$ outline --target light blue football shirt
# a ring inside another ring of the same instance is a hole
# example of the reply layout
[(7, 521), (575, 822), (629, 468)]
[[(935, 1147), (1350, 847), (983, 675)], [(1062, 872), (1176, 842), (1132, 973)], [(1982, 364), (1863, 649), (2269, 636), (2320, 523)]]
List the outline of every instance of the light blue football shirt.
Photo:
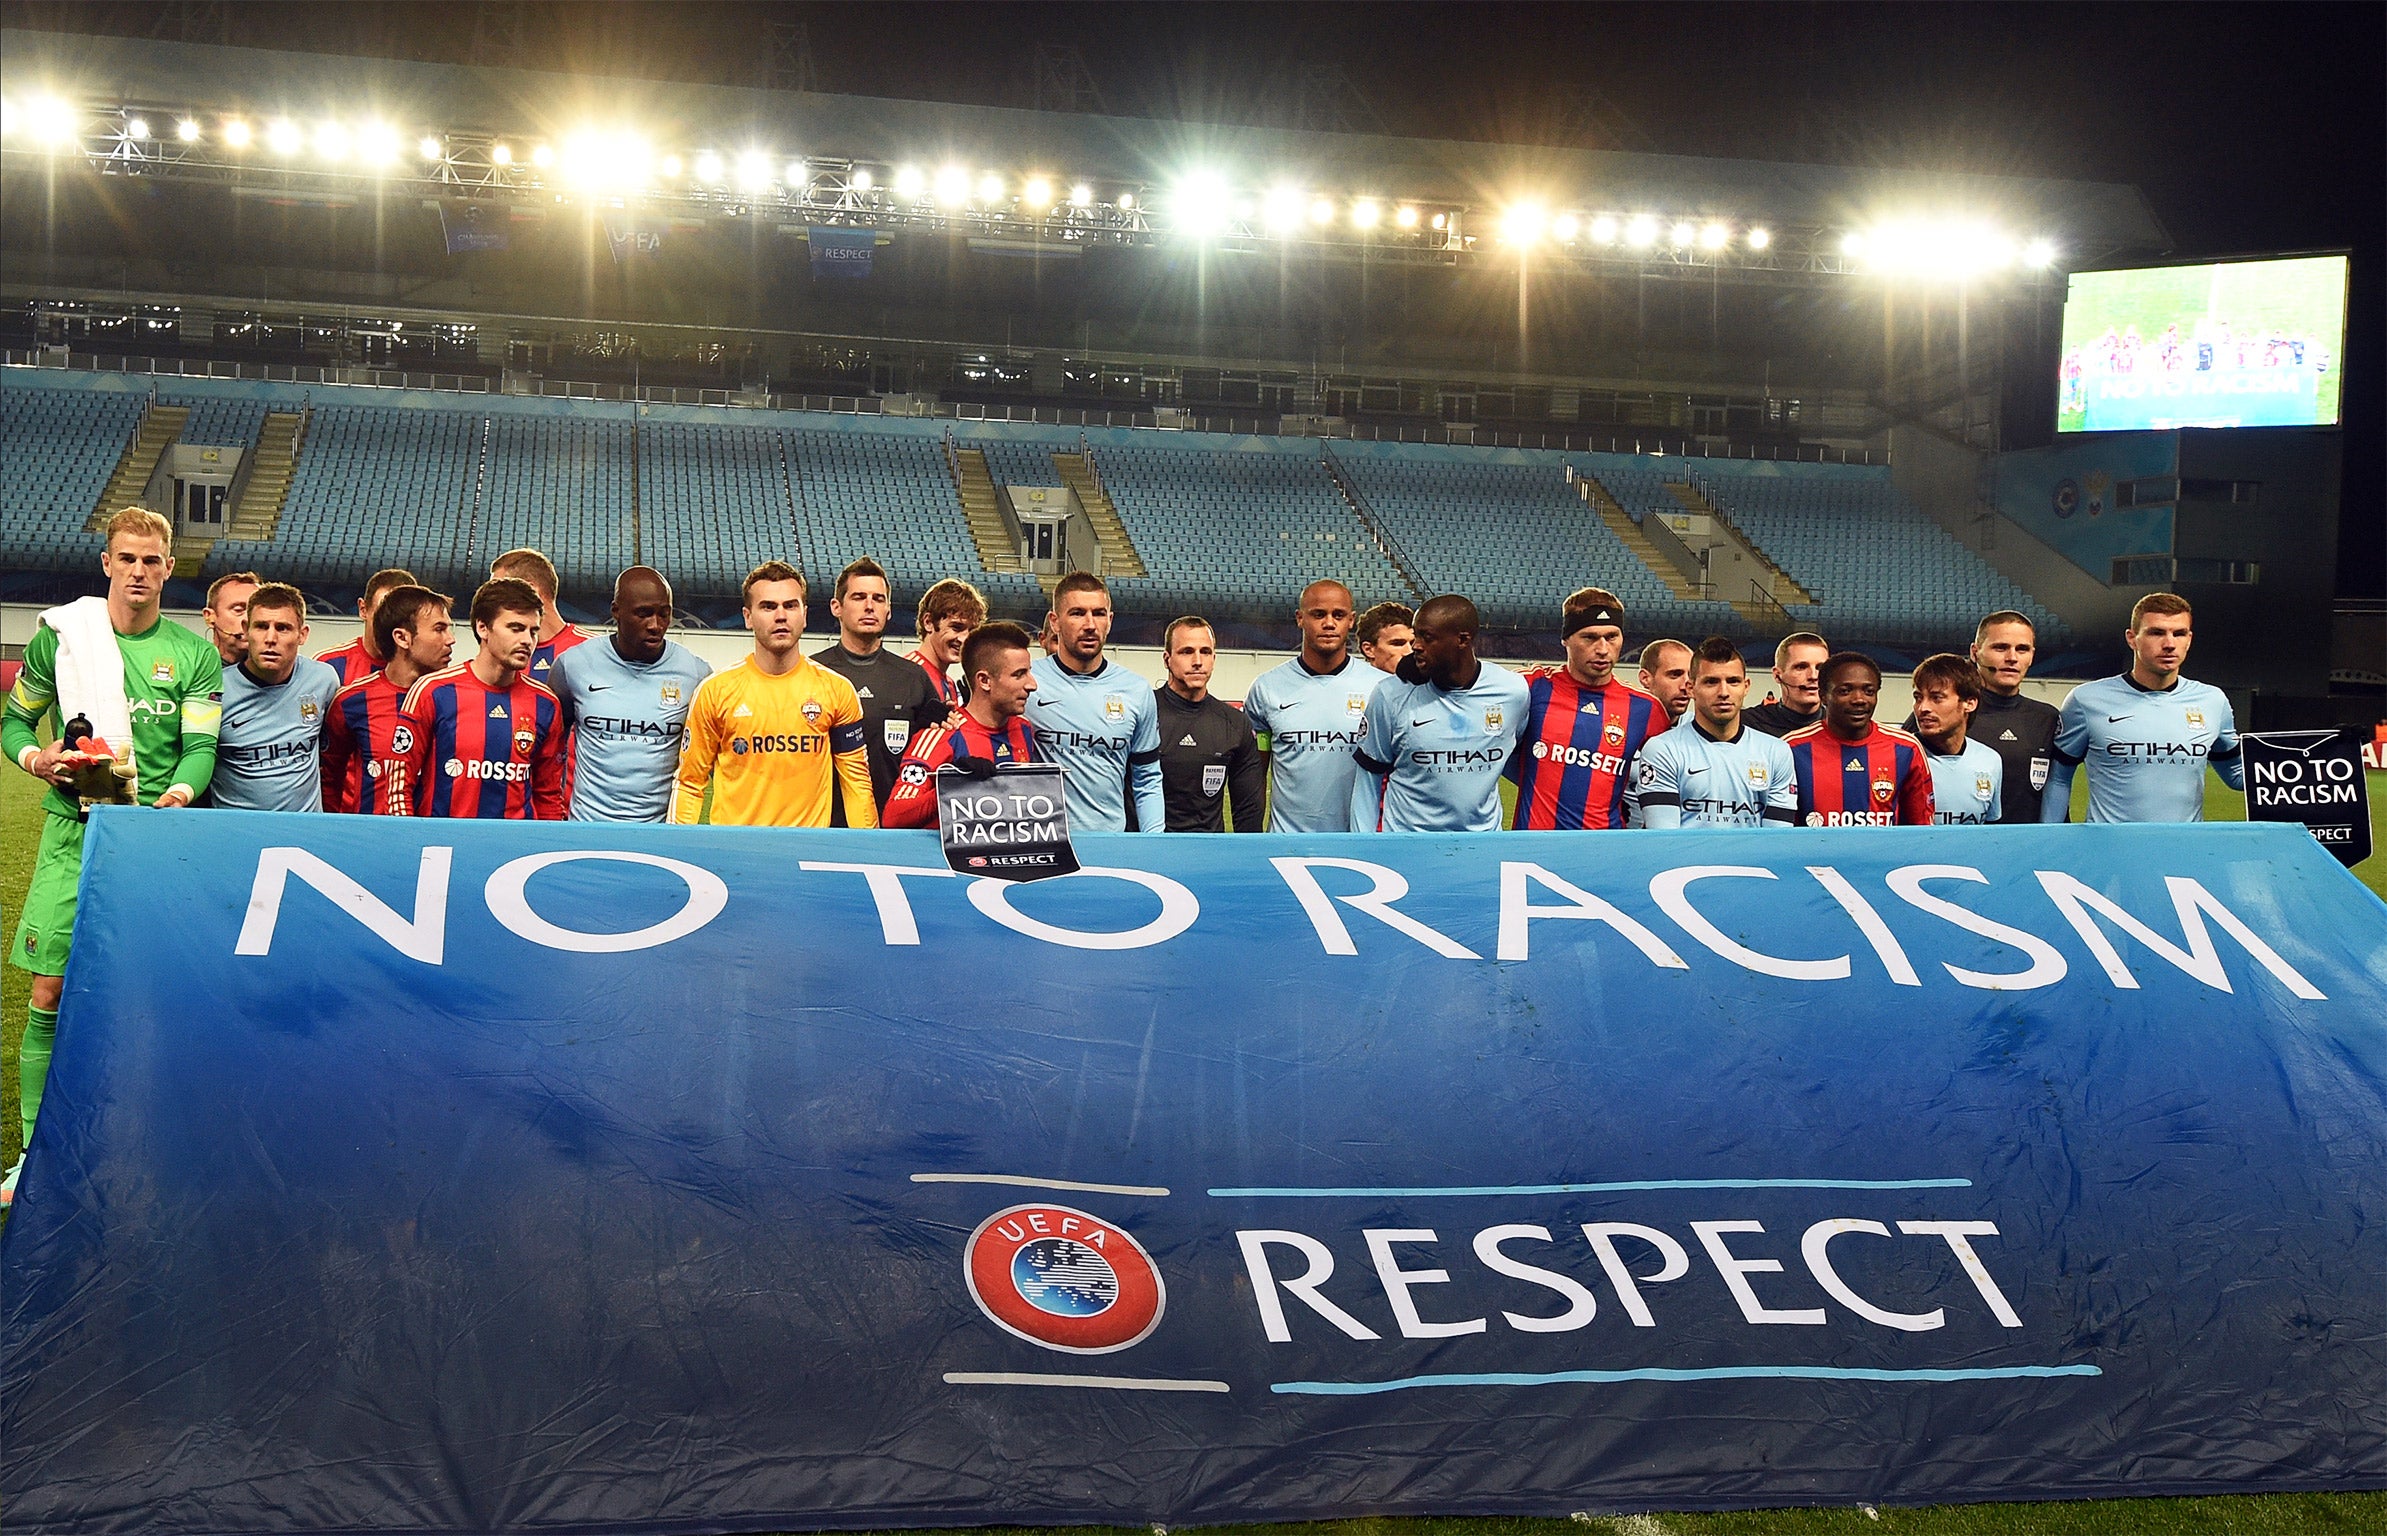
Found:
[(1049, 656), (1040, 656), (1031, 664), (1036, 686), (1025, 713), (1041, 759), (1063, 766), (1066, 800), (1072, 831), (1126, 831), (1126, 797), (1132, 781), (1138, 832), (1162, 833), (1167, 825), (1159, 756), (1157, 705), (1152, 684), (1108, 659), (1083, 676)]
[(258, 682), (242, 663), (224, 669), (222, 684), (222, 714), (214, 775), (208, 788), (211, 804), (218, 808), (308, 812), (322, 809), (321, 741), (330, 701), (341, 685), (338, 674), (326, 663), (301, 657), (284, 683), (269, 685)]
[(2061, 822), (2068, 810), (2075, 769), (2085, 765), (2088, 776), (2087, 821), (2107, 823), (2193, 822), (2202, 820), (2207, 764), (2233, 789), (2244, 789), (2243, 762), (2231, 704), (2221, 689), (2181, 678), (2166, 690), (2147, 689), (2126, 674), (2084, 683), (2063, 704), (2053, 745), (2054, 764), (2042, 804), (2042, 822)]
[(673, 781), (682, 747), (688, 709), (711, 668), (687, 648), (667, 640), (661, 657), (642, 666), (623, 659), (609, 636), (589, 640), (556, 656), (547, 684), (562, 702), (574, 742), (569, 817), (579, 821), (662, 822), (668, 819)]
[(1742, 722), (1735, 737), (1727, 741), (1709, 734), (1691, 711), (1680, 724), (1645, 743), (1637, 755), (1637, 795), (1644, 827), (1663, 830), (1692, 826), (1755, 828), (1790, 827), (1796, 825), (1798, 806), (1797, 771), (1788, 745)]
[(1531, 690), (1523, 676), (1490, 662), (1479, 662), (1479, 677), (1466, 689), (1446, 690), (1430, 682), (1412, 684), (1393, 674), (1382, 677), (1370, 696), (1355, 762), (1350, 824), (1353, 831), (1494, 831), (1503, 822), (1499, 788), (1506, 764), (1526, 733)]
[(1997, 822), (2002, 814), (2003, 760), (1995, 750), (1969, 736), (1960, 752), (1947, 755), (1934, 754), (1926, 743), (1925, 756), (1933, 781), (1935, 825), (1985, 825)]
[(1312, 671), (1299, 656), (1261, 675), (1248, 690), (1242, 706), (1270, 759), (1269, 831), (1302, 833), (1348, 831), (1353, 785), (1358, 771), (1354, 755), (1362, 737), (1368, 696), (1383, 674), (1347, 654), (1343, 667), (1327, 673)]

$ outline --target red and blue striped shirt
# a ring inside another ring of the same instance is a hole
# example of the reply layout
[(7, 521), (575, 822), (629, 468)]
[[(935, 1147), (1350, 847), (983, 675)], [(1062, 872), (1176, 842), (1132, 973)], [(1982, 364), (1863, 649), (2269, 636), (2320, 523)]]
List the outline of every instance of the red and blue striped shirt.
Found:
[(1917, 738), (1873, 722), (1866, 735), (1854, 741), (1838, 738), (1820, 721), (1785, 737), (1798, 778), (1798, 820), (1804, 826), (1931, 825), (1934, 819), (1932, 780), (1926, 753)]
[(410, 769), (416, 815), (459, 818), (564, 820), (568, 816), (563, 784), (565, 737), (560, 700), (525, 673), (504, 689), (483, 685), (467, 662), (420, 678), (406, 696), (403, 714), (416, 739)]
[(1517, 830), (1570, 830), (1622, 828), (1626, 823), (1626, 796), (1633, 783), (1632, 763), (1643, 744), (1668, 730), (1672, 723), (1658, 699), (1614, 679), (1599, 688), (1585, 686), (1563, 667), (1529, 671), (1530, 703), (1524, 740), (1509, 769), (1518, 786), (1513, 826)]
[(350, 682), (334, 695), (327, 712), (321, 755), (324, 809), (328, 812), (397, 815), (414, 813), (412, 769), (416, 733), (403, 717), (404, 692), (380, 670), (372, 670)]
[(933, 726), (914, 734), (899, 767), (881, 824), (890, 828), (937, 827), (936, 771), (963, 756), (989, 759), (1000, 765), (1039, 762), (1033, 734), (1023, 715), (1010, 718), (998, 729), (991, 729), (966, 714), (959, 728)]

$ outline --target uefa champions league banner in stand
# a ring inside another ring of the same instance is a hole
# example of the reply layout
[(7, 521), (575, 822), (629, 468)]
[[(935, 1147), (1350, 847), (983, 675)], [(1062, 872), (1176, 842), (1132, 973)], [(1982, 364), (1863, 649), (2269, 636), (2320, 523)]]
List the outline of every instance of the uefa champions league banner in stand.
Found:
[(1081, 873), (1025, 884), (955, 874), (931, 834), (500, 825), (102, 810), (96, 816), (48, 1105), (0, 1252), (0, 1486), (12, 1532), (684, 1531), (1079, 1521), (1201, 1523), (1389, 1512), (1491, 1514), (2387, 1486), (2387, 909), (2295, 826), (1439, 837), (1080, 838)]

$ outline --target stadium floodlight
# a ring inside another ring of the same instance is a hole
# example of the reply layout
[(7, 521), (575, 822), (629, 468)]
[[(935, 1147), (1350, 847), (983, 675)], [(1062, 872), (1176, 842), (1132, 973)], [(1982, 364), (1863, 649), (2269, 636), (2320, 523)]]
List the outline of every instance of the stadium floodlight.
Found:
[(2029, 241), (2022, 249), (2022, 258), (2030, 267), (2043, 269), (2052, 266), (2056, 258), (2057, 252), (2054, 242), (2043, 236)]
[(442, 142), (437, 136), (426, 135), (418, 140), (417, 149), (419, 157), (427, 161), (438, 161), (444, 159), (444, 147)]
[(44, 145), (56, 147), (72, 139), (77, 131), (77, 113), (68, 103), (54, 96), (45, 96), (30, 102), (28, 113), (33, 133)]
[(1571, 242), (1576, 239), (1581, 227), (1581, 222), (1577, 215), (1570, 213), (1562, 213), (1552, 222), (1552, 232), (1557, 239), (1563, 242)]
[(1004, 178), (997, 173), (989, 171), (982, 174), (977, 182), (976, 193), (979, 202), (991, 205), (1002, 201), (1006, 190)]
[(1590, 237), (1597, 245), (1613, 245), (1619, 237), (1620, 227), (1617, 219), (1613, 215), (1601, 214), (1593, 218), (1590, 225)]
[(1189, 174), (1177, 185), (1169, 201), (1170, 218), (1178, 233), (1199, 237), (1214, 235), (1223, 231), (1229, 220), (1233, 200), (1223, 178), (1214, 172), (1198, 171)]
[(965, 170), (957, 165), (949, 165), (937, 171), (934, 182), (935, 201), (940, 205), (949, 208), (961, 205), (968, 197), (969, 179)]
[(1023, 185), (1022, 202), (1031, 209), (1042, 210), (1050, 207), (1054, 199), (1054, 188), (1049, 178), (1042, 176), (1030, 176)]
[(1730, 240), (1730, 232), (1727, 226), (1718, 222), (1710, 222), (1703, 227), (1700, 234), (1700, 245), (1710, 251), (1720, 251), (1728, 245)]
[(315, 136), (315, 151), (320, 158), (335, 163), (346, 159), (352, 147), (352, 138), (346, 127), (335, 120), (327, 120), (318, 126)]
[(126, 136), (135, 141), (146, 141), (150, 136), (151, 130), (148, 122), (144, 117), (135, 116), (126, 121)]
[(1335, 207), (1332, 201), (1324, 197), (1313, 199), (1309, 207), (1309, 217), (1313, 225), (1323, 228), (1331, 224), (1335, 216)]
[(1123, 212), (1133, 211), (1137, 206), (1137, 196), (1132, 190), (1121, 191), (1116, 200), (1116, 206)]
[(511, 166), (514, 161), (514, 153), (509, 145), (501, 142), (491, 146), (490, 158), (493, 165), (502, 168)]
[(857, 192), (869, 192), (875, 184), (874, 174), (866, 167), (855, 167), (848, 177), (850, 187)]
[(1396, 225), (1403, 230), (1413, 230), (1420, 220), (1419, 210), (1413, 205), (1403, 205), (1397, 209), (1394, 219)]
[(1091, 207), (1093, 200), (1093, 189), (1087, 183), (1077, 183), (1070, 189), (1068, 201), (1071, 207), (1083, 210)]
[(278, 119), (270, 125), (267, 131), (267, 144), (275, 153), (286, 157), (297, 153), (303, 145), (304, 139), (302, 132), (295, 123), (287, 119)]
[(773, 180), (773, 157), (763, 151), (750, 149), (739, 156), (737, 167), (737, 182), (740, 189), (749, 192), (759, 192), (771, 187)]
[(387, 123), (374, 122), (366, 125), (358, 134), (358, 146), (361, 158), (370, 166), (380, 168), (394, 164), (400, 157), (400, 138), (397, 130)]
[(252, 130), (245, 120), (234, 118), (223, 121), (221, 132), (226, 147), (236, 150), (247, 148), (252, 139)]
[(1373, 229), (1380, 223), (1382, 216), (1381, 206), (1375, 199), (1363, 198), (1352, 203), (1351, 220), (1354, 227), (1364, 230)]
[(531, 158), (534, 167), (544, 169), (553, 166), (556, 157), (554, 149), (545, 143), (534, 147)]
[(1670, 231), (1672, 245), (1678, 248), (1690, 246), (1695, 236), (1695, 229), (1688, 221), (1676, 221)]
[(808, 166), (804, 159), (791, 159), (785, 167), (784, 183), (792, 191), (801, 193), (809, 183)]
[(1763, 251), (1769, 248), (1771, 240), (1770, 231), (1761, 226), (1750, 229), (1746, 236), (1746, 244), (1752, 251)]
[(1625, 237), (1627, 244), (1637, 249), (1645, 249), (1655, 244), (1659, 231), (1656, 219), (1652, 216), (1644, 214), (1635, 216), (1629, 220), (1625, 228)]
[(903, 165), (896, 169), (893, 187), (898, 196), (917, 198), (923, 195), (926, 185), (924, 173), (917, 166)]
[(1448, 214), (1438, 212), (1431, 217), (1430, 226), (1434, 231), (1442, 231), (1446, 229), (1448, 224)]
[(1269, 190), (1263, 198), (1261, 212), (1262, 222), (1271, 233), (1287, 234), (1299, 224), (1302, 194), (1296, 188), (1280, 185)]
[(665, 179), (677, 179), (683, 174), (684, 162), (678, 154), (666, 154), (659, 163), (658, 170)]
[(727, 168), (719, 152), (708, 150), (700, 153), (694, 163), (696, 177), (699, 182), (708, 185), (718, 185), (724, 178)]
[(1498, 224), (1499, 233), (1505, 242), (1522, 247), (1540, 238), (1548, 224), (1546, 210), (1537, 202), (1527, 201), (1512, 205), (1501, 214)]
[(185, 117), (178, 121), (176, 129), (177, 139), (184, 143), (193, 143), (198, 141), (201, 136), (201, 125), (193, 118)]
[(1849, 231), (1843, 235), (1840, 244), (1842, 255), (1854, 258), (1862, 256), (1866, 249), (1866, 239), (1861, 231)]

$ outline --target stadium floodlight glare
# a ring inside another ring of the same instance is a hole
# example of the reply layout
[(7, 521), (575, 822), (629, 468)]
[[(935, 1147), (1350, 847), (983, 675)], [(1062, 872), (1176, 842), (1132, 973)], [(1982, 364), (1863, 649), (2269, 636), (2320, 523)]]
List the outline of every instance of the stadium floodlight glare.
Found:
[(1403, 205), (1396, 210), (1394, 221), (1396, 225), (1403, 230), (1410, 230), (1415, 228), (1419, 222), (1419, 211), (1414, 205)]
[(662, 177), (669, 179), (677, 179), (683, 174), (684, 162), (678, 154), (666, 154), (659, 163), (658, 169)]
[(990, 171), (982, 174), (978, 181), (976, 191), (978, 200), (982, 203), (991, 205), (999, 202), (1003, 199), (1006, 188), (1004, 179), (997, 173)]
[(237, 150), (246, 148), (252, 140), (252, 130), (245, 120), (235, 118), (225, 120), (220, 131), (227, 147)]
[(708, 150), (699, 153), (694, 163), (696, 180), (706, 185), (719, 185), (724, 178), (727, 166), (719, 152)]
[(969, 179), (965, 170), (957, 165), (949, 165), (938, 170), (934, 182), (935, 201), (941, 206), (955, 207), (967, 200)]
[(1322, 228), (1331, 224), (1335, 216), (1335, 207), (1331, 200), (1320, 196), (1312, 201), (1309, 208), (1309, 216), (1312, 224)]
[(1506, 243), (1522, 247), (1530, 244), (1541, 237), (1547, 227), (1548, 221), (1546, 210), (1537, 202), (1526, 201), (1512, 205), (1501, 214), (1498, 223), (1499, 234)]
[(287, 119), (279, 119), (270, 125), (267, 131), (267, 144), (277, 155), (288, 156), (296, 154), (304, 144), (303, 134), (296, 124)]
[(1670, 233), (1672, 246), (1679, 248), (1690, 246), (1695, 236), (1695, 229), (1688, 221), (1678, 221), (1672, 225)]
[[(1232, 200), (1224, 180), (1215, 173), (1204, 171), (1190, 174), (1177, 186), (1171, 200), (1171, 217), (1178, 232), (1198, 237), (1218, 234), (1228, 223)], [(1121, 207), (1130, 206), (1123, 197)]]
[(1431, 217), (1430, 226), (1433, 230), (1442, 231), (1446, 229), (1448, 224), (1448, 215), (1438, 212)]
[(1762, 251), (1769, 248), (1771, 240), (1770, 231), (1761, 226), (1750, 229), (1746, 236), (1746, 244), (1752, 251)]
[(1054, 188), (1049, 178), (1042, 176), (1031, 176), (1024, 183), (1021, 200), (1030, 208), (1040, 210), (1050, 207), (1054, 199)]
[(1382, 207), (1375, 199), (1363, 198), (1352, 203), (1351, 220), (1354, 227), (1364, 230), (1376, 228), (1382, 217)]
[(924, 194), (926, 184), (924, 174), (917, 166), (903, 165), (896, 169), (893, 187), (898, 196), (917, 198)]
[(149, 122), (143, 117), (136, 116), (129, 119), (126, 125), (126, 133), (129, 138), (138, 141), (148, 140), (151, 132)]
[(1116, 200), (1116, 206), (1123, 212), (1133, 211), (1139, 204), (1136, 195), (1132, 190), (1121, 191)]
[(545, 143), (534, 147), (531, 158), (534, 167), (544, 169), (553, 166), (556, 157), (554, 149)]
[(400, 157), (400, 139), (397, 129), (385, 123), (368, 123), (358, 134), (358, 146), (361, 158), (370, 166), (380, 168), (394, 164)]
[(177, 138), (184, 143), (197, 142), (201, 135), (201, 126), (195, 119), (186, 117), (178, 121), (176, 129)]
[(1091, 207), (1093, 200), (1093, 190), (1089, 184), (1077, 183), (1070, 189), (1068, 201), (1071, 207), (1083, 210)]
[(1659, 233), (1658, 224), (1654, 217), (1645, 214), (1635, 216), (1629, 220), (1625, 228), (1625, 238), (1628, 245), (1638, 249), (1645, 249), (1655, 244)]
[(869, 192), (875, 184), (875, 177), (867, 167), (855, 167), (848, 177), (850, 187), (857, 192)]
[(315, 137), (315, 151), (320, 158), (335, 163), (346, 159), (352, 147), (352, 138), (346, 127), (337, 121), (327, 120), (318, 126)]
[(807, 162), (802, 159), (790, 159), (785, 168), (784, 183), (792, 191), (801, 193), (808, 184), (809, 179)]
[(1571, 242), (1576, 239), (1581, 227), (1581, 222), (1577, 215), (1570, 213), (1562, 213), (1553, 221), (1552, 232), (1557, 239), (1563, 242)]
[(511, 166), (514, 161), (514, 153), (509, 145), (501, 142), (491, 146), (490, 158), (493, 165), (502, 168)]
[(1598, 245), (1613, 245), (1619, 237), (1620, 228), (1617, 220), (1613, 215), (1599, 214), (1592, 219), (1589, 228), (1590, 238)]
[(2057, 254), (2054, 242), (2044, 237), (2031, 239), (2022, 249), (2022, 258), (2030, 267), (2043, 269), (2052, 266)]
[(438, 161), (444, 158), (444, 145), (438, 137), (431, 135), (426, 135), (418, 140), (417, 149), (419, 157), (427, 161)]
[(1866, 238), (1860, 231), (1849, 231), (1843, 235), (1840, 244), (1840, 249), (1843, 255), (1851, 257), (1861, 257), (1866, 249)]
[(1300, 222), (1301, 194), (1298, 189), (1287, 186), (1279, 186), (1270, 189), (1263, 198), (1261, 213), (1263, 223), (1270, 232), (1281, 234), (1290, 232)]
[(1720, 251), (1728, 245), (1730, 240), (1730, 232), (1728, 227), (1722, 223), (1712, 222), (1704, 226), (1700, 235), (1701, 246), (1710, 251)]
[(28, 113), (35, 136), (46, 146), (57, 147), (74, 138), (77, 128), (77, 115), (74, 109), (64, 101), (54, 96), (36, 98), (30, 105)]
[(761, 150), (748, 150), (740, 154), (737, 166), (737, 182), (740, 189), (749, 192), (759, 192), (771, 187), (773, 180), (773, 157)]

